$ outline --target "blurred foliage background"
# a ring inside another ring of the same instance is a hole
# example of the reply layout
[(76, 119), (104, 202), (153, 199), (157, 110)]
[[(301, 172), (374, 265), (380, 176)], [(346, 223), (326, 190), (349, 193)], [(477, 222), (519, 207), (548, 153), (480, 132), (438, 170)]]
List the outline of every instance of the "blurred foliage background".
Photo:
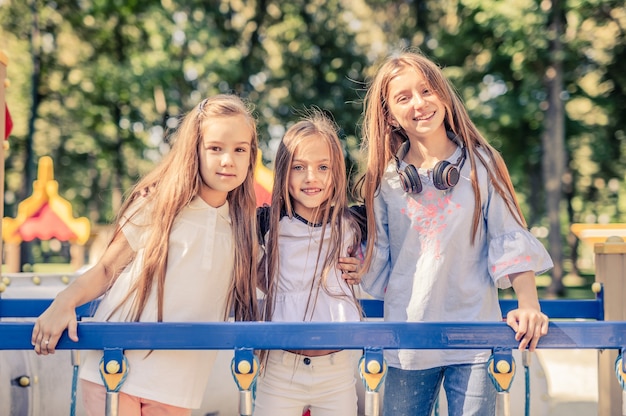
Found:
[[(352, 180), (361, 168), (360, 127), (364, 89), (378, 62), (389, 54), (406, 48), (419, 49), (439, 63), (462, 96), (475, 123), (505, 158), (532, 232), (546, 244), (555, 262), (545, 293), (557, 297), (565, 294), (564, 278), (592, 273), (593, 265), (581, 255), (582, 247), (569, 228), (572, 223), (609, 223), (626, 221), (626, 96), (626, 7), (623, 0), (310, 0), (0, 0), (0, 48), (9, 56), (7, 100), (14, 124), (6, 159), (4, 216), (15, 217), (18, 203), (31, 194), (39, 156), (52, 156), (61, 196), (71, 201), (76, 215), (89, 217), (93, 224), (108, 224), (119, 206), (125, 191), (168, 150), (168, 133), (175, 129), (179, 117), (204, 97), (221, 92), (234, 92), (255, 103), (265, 165), (270, 167), (278, 141), (302, 109), (315, 105), (332, 112), (341, 129)], [(35, 261), (32, 248), (24, 261)]]

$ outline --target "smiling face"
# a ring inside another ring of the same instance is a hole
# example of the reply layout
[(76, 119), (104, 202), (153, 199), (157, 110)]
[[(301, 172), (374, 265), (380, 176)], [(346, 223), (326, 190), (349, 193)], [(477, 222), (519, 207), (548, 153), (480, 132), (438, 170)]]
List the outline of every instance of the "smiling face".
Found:
[(200, 175), (203, 183), (200, 192), (201, 198), (211, 206), (218, 207), (224, 204), (229, 192), (241, 185), (246, 178), (251, 160), (251, 150), (253, 135), (253, 131), (246, 118), (240, 115), (221, 117), (212, 117), (201, 124), (201, 140), (199, 146), (199, 161)]
[(294, 210), (300, 216), (313, 223), (318, 223), (321, 212), (319, 208), (328, 198), (331, 193), (332, 187), (331, 152), (326, 140), (316, 134), (307, 137), (298, 144), (295, 150), (289, 172), (288, 187)]
[(430, 136), (434, 133), (444, 129), (445, 107), (438, 95), (433, 91), (421, 73), (410, 67), (404, 67), (389, 81), (387, 103), (388, 101), (390, 122), (403, 129), (409, 137), (418, 139)]

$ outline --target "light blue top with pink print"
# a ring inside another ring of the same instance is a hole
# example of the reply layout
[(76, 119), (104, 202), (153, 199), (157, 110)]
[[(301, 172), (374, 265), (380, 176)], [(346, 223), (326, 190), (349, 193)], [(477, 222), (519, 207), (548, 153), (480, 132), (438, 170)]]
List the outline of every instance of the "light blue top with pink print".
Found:
[[(470, 177), (470, 163), (468, 159), (461, 170), (461, 178), (454, 188), (443, 192), (434, 187), (431, 172), (424, 169), (418, 169), (423, 186), (421, 194), (411, 194), (403, 191), (394, 161), (387, 167), (375, 200), (377, 235), (373, 262), (368, 272), (362, 279), (361, 287), (376, 299), (383, 299), (385, 320), (402, 322), (497, 321), (502, 320), (498, 299), (498, 288), (510, 287), (509, 274), (531, 270), (539, 275), (554, 266), (544, 246), (527, 230), (518, 224), (488, 178), (487, 170), (478, 160), (477, 171), (481, 197), (481, 219), (475, 241), (471, 244), (472, 223), (475, 203)], [(390, 366), (411, 370), (424, 369), (454, 364), (487, 362), (490, 354), (489, 350), (386, 350), (385, 356)], [(462, 150), (458, 149), (448, 160), (453, 164), (459, 157)], [(407, 165), (402, 161), (401, 169)]]

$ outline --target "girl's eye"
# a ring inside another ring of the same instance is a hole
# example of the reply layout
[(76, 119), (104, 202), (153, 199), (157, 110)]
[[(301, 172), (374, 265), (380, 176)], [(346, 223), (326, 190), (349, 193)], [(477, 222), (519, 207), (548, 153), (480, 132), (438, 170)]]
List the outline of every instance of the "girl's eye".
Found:
[(327, 171), (329, 170), (329, 166), (325, 165), (322, 165), (318, 168), (322, 171)]
[(293, 170), (300, 171), (304, 169), (305, 168), (301, 165), (294, 165), (292, 168)]
[(247, 148), (241, 147), (239, 148), (238, 149), (237, 147), (236, 152), (243, 153), (247, 152)]
[(397, 102), (400, 103), (406, 102), (408, 99), (408, 97), (406, 96), (400, 96), (399, 98), (398, 96)]
[(208, 150), (216, 152), (222, 151), (220, 150), (222, 149), (218, 146), (210, 146), (209, 145)]

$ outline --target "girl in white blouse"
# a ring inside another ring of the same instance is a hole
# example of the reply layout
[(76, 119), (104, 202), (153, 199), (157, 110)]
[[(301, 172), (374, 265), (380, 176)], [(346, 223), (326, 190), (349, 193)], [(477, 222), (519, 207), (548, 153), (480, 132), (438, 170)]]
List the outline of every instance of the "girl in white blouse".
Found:
[[(253, 178), (257, 149), (256, 123), (245, 103), (235, 95), (219, 95), (203, 101), (185, 116), (177, 130), (172, 148), (157, 167), (136, 184), (119, 213), (114, 235), (99, 262), (59, 294), (48, 309), (37, 319), (31, 338), (37, 354), (53, 354), (60, 335), (67, 329), (71, 340), (78, 341), (75, 308), (104, 294), (94, 318), (101, 321), (152, 322), (195, 322), (224, 320), (232, 310), (237, 320), (258, 320), (256, 272), (258, 243), (253, 227), (256, 207)], [(119, 393), (119, 415), (163, 414), (181, 416), (190, 415), (192, 407), (199, 409), (217, 350), (153, 351), (130, 350), (125, 352), (129, 370)], [(103, 351), (87, 351), (81, 366), (81, 383), (84, 405), (88, 415), (104, 415), (106, 391), (98, 370)]]

